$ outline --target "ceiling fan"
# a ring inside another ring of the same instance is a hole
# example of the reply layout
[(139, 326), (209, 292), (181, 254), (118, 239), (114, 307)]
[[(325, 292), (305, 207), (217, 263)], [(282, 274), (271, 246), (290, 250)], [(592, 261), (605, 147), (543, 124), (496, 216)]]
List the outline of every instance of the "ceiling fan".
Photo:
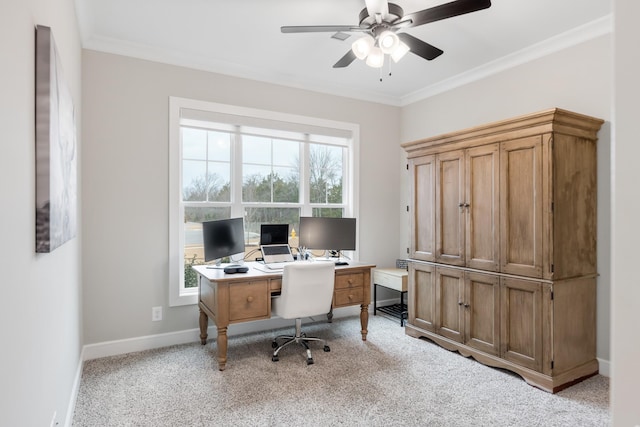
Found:
[(457, 0), (405, 15), (403, 10), (399, 5), (383, 0), (365, 0), (366, 7), (359, 13), (359, 25), (322, 25), (300, 26), (281, 26), (281, 33), (336, 32), (361, 32), (365, 35), (354, 42), (351, 49), (333, 65), (333, 68), (344, 68), (351, 64), (356, 58), (366, 60), (367, 65), (376, 68), (382, 67), (385, 53), (389, 55), (396, 63), (409, 51), (427, 60), (433, 60), (444, 52), (436, 47), (400, 30), (417, 26), (485, 9), (491, 6), (491, 0)]

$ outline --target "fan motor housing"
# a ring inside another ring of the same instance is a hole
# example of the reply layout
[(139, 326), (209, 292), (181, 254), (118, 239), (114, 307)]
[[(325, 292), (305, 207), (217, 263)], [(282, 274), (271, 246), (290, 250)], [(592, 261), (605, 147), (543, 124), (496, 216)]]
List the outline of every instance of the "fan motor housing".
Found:
[[(383, 23), (390, 24), (404, 16), (404, 12), (402, 8), (398, 5), (393, 3), (388, 3), (389, 17), (394, 18), (392, 19), (383, 20)], [(375, 25), (376, 23), (375, 17), (369, 16), (367, 8), (364, 8), (359, 15), (359, 23), (360, 27), (368, 28)]]

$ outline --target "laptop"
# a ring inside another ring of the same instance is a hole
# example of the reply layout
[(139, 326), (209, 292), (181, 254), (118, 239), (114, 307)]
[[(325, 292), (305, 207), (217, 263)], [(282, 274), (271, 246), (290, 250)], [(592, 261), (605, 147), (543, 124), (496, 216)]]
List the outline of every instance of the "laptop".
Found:
[(261, 250), (263, 259), (265, 266), (271, 269), (280, 269), (285, 268), (283, 264), (294, 261), (294, 257), (288, 244), (276, 244), (272, 245), (261, 245)]

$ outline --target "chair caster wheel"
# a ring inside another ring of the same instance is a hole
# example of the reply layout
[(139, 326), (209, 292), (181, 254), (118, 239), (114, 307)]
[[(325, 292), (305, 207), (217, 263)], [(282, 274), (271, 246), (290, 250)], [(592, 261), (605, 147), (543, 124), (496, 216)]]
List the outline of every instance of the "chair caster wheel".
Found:
[(315, 363), (314, 362), (313, 358), (308, 358), (307, 361), (307, 365), (311, 365)]
[(275, 362), (279, 361), (279, 357), (277, 356), (272, 356), (272, 361)]
[(323, 348), (324, 352), (330, 352), (330, 347), (327, 345), (326, 344)]
[(278, 345), (276, 341), (273, 341), (271, 345), (273, 349), (274, 348), (277, 348)]

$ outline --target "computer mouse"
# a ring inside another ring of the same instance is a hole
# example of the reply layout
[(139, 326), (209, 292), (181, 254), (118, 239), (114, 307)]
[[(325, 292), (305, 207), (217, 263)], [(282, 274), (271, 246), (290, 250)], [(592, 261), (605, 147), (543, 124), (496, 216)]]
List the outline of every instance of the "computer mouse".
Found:
[(249, 268), (247, 266), (243, 266), (237, 265), (239, 266), (228, 266), (224, 268), (224, 273), (227, 274), (244, 273), (248, 272)]

